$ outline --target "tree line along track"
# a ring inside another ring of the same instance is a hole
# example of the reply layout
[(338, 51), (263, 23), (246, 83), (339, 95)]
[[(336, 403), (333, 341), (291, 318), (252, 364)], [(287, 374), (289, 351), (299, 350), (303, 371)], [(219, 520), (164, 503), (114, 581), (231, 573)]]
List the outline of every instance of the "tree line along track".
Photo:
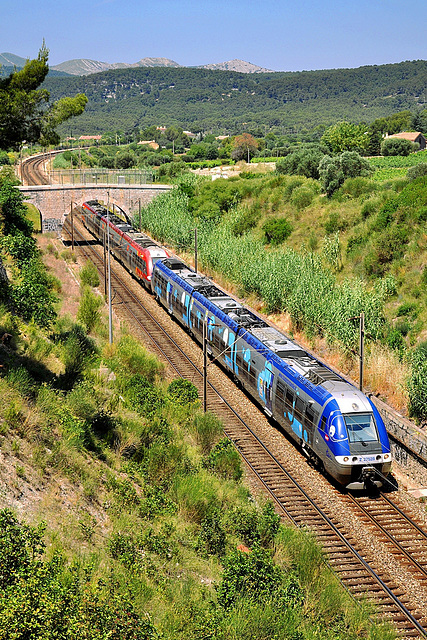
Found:
[[(380, 615), (394, 623), (403, 637), (427, 637), (427, 621), (420, 612), (419, 604), (406, 594), (401, 582), (394, 580), (364, 548), (363, 542), (340, 517), (323, 502), (310, 497), (310, 490), (303, 476), (299, 477), (288, 471), (289, 461), (280, 460), (267, 448), (233, 406), (213, 385), (208, 383), (208, 408), (224, 420), (226, 434), (233, 442), (249, 468), (272, 498), (282, 516), (298, 526), (312, 529), (326, 553), (330, 566), (334, 569), (344, 586), (356, 597), (363, 597), (375, 603)], [(203, 382), (201, 367), (191, 361), (176, 340), (172, 339), (164, 329), (161, 322), (150, 312), (140, 300), (145, 294), (135, 295), (113, 265), (112, 284), (114, 291), (113, 307), (123, 309), (142, 330), (149, 344), (161, 357), (166, 359), (175, 374), (191, 380), (201, 391)], [(104, 264), (102, 246), (92, 239), (88, 243), (75, 227), (74, 232), (80, 239), (76, 243), (84, 256), (91, 259), (103, 275)], [(380, 530), (369, 518), (369, 524), (378, 543), (389, 548), (392, 543), (393, 531), (384, 539), (384, 531), (391, 523), (382, 524)], [(411, 551), (419, 546), (419, 540), (400, 536), (400, 545), (412, 556)], [(425, 582), (418, 568), (418, 574), (413, 574), (414, 579), (419, 581), (421, 590), (425, 588)], [(358, 516), (363, 522), (366, 514), (357, 503), (352, 503), (354, 511), (357, 504)], [(340, 495), (344, 510), (350, 508), (348, 495)], [(400, 564), (403, 552), (400, 548), (392, 557)], [(426, 568), (425, 558), (421, 555), (416, 559), (420, 566)], [(411, 527), (420, 536), (420, 527)], [(167, 313), (159, 308), (159, 315)], [(64, 232), (69, 231), (66, 224)]]

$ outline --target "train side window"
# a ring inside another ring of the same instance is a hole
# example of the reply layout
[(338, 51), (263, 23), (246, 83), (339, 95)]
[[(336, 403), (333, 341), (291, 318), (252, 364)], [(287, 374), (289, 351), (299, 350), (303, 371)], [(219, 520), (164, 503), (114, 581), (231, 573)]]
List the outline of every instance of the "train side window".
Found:
[(295, 416), (301, 423), (303, 422), (305, 405), (304, 401), (298, 396), (297, 395), (295, 406)]
[(280, 380), (277, 381), (277, 382), (275, 398), (276, 406), (280, 415), (284, 414), (285, 406), (285, 400), (286, 388)]
[(323, 433), (326, 429), (326, 418), (327, 417), (323, 416), (320, 423), (320, 429)]
[(293, 412), (294, 398), (294, 393), (289, 389), (286, 390), (285, 407), (290, 411), (288, 412)]
[(276, 394), (282, 403), (283, 402), (285, 397), (286, 389), (285, 387), (280, 380), (278, 380), (276, 388)]

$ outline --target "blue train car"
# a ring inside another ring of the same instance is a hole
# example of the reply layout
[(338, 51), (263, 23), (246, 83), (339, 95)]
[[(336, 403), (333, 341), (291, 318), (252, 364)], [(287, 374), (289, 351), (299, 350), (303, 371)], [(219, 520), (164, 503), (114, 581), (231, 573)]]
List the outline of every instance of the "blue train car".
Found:
[(209, 279), (196, 273), (176, 257), (157, 261), (153, 271), (151, 289), (158, 300), (179, 323), (185, 327), (196, 340), (203, 342), (203, 324), (206, 328), (208, 352), (222, 364), (256, 401), (269, 417), (273, 417), (302, 448), (306, 455), (314, 460), (341, 485), (351, 489), (362, 489), (369, 482), (380, 487), (391, 466), (390, 446), (384, 423), (372, 402), (360, 391), (276, 329), (220, 289)]

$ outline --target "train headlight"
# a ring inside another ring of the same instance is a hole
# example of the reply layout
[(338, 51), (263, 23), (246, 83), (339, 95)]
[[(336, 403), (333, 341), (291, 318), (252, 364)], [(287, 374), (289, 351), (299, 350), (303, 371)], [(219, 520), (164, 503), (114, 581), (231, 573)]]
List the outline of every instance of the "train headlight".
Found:
[(346, 455), (343, 459), (343, 462), (347, 462), (349, 461), (349, 457), (347, 456)]
[(381, 455), (377, 455), (376, 458), (377, 461), (380, 461), (381, 459)]
[(353, 462), (357, 462), (358, 459), (357, 456), (354, 456), (352, 459)]
[(390, 457), (389, 454), (385, 454), (384, 456), (384, 460), (388, 459)]

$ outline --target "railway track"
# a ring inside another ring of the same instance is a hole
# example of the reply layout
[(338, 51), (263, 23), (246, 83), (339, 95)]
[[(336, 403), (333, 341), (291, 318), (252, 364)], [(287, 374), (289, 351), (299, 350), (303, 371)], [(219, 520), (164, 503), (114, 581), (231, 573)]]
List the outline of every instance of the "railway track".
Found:
[(409, 571), (414, 573), (427, 590), (427, 532), (416, 521), (403, 511), (396, 502), (384, 493), (380, 493), (375, 499), (371, 496), (355, 497), (349, 493), (348, 498), (354, 507), (360, 511), (362, 519), (378, 531), (377, 535), (390, 550), (400, 563), (407, 567)]
[[(274, 501), (283, 518), (300, 527), (307, 527), (312, 530), (325, 551), (328, 562), (346, 588), (357, 598), (363, 598), (374, 604), (380, 616), (392, 622), (403, 638), (418, 638), (427, 637), (427, 619), (402, 588), (367, 552), (363, 543), (326, 505), (312, 498), (302, 480), (287, 470), (289, 465), (269, 451), (245, 420), (220, 391), (208, 382), (207, 397), (207, 408), (220, 417), (225, 425), (225, 433), (233, 442), (248, 466)], [(372, 530), (379, 544), (385, 545), (399, 565), (403, 565), (420, 584), (420, 588), (425, 588), (427, 572), (426, 555), (422, 548), (425, 544), (426, 532), (401, 511), (400, 516), (405, 523), (398, 531), (394, 525), (397, 516), (385, 511), (385, 505), (392, 505), (391, 500), (383, 495), (377, 500), (368, 497), (355, 499), (350, 496), (342, 495), (343, 502), (358, 512), (359, 516)], [(167, 361), (174, 374), (191, 380), (202, 393), (203, 379), (201, 368), (190, 359), (175, 339), (171, 337), (142, 301), (142, 295), (135, 295), (121, 275), (114, 266), (112, 273), (112, 286), (114, 290), (113, 307), (125, 307), (134, 324), (142, 330), (150, 347)], [(92, 260), (100, 272), (104, 275), (104, 261), (102, 247), (92, 240), (88, 243), (75, 226), (74, 237), (82, 255)], [(63, 232), (69, 231), (67, 224)]]
[(49, 184), (49, 179), (44, 170), (44, 166), (51, 154), (42, 154), (37, 156), (25, 159), (21, 164), (21, 179), (23, 186), (33, 186)]

